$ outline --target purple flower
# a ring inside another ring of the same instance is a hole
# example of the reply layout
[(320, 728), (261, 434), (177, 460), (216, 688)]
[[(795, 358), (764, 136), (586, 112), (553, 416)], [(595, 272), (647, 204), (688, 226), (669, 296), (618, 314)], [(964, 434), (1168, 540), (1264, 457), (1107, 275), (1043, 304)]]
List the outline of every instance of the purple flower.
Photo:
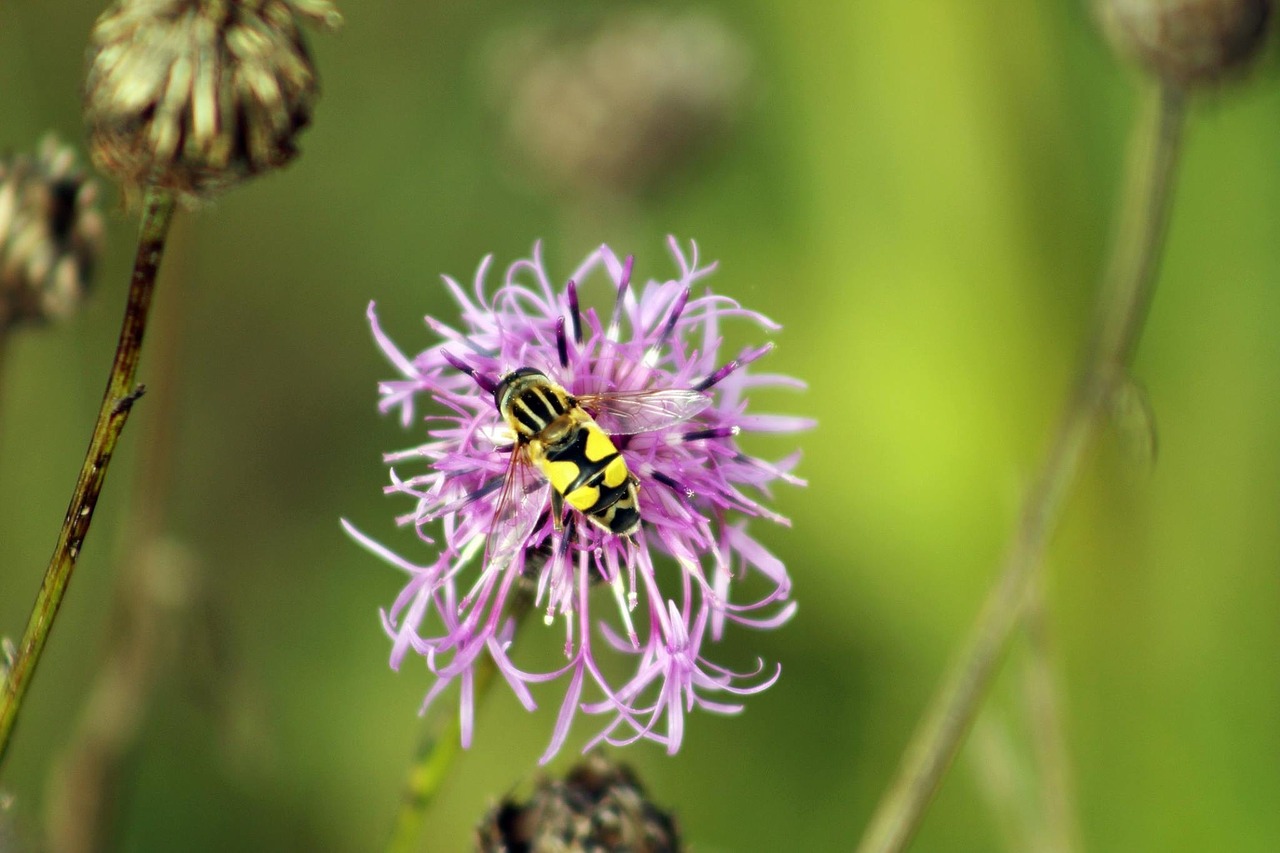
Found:
[[(746, 532), (750, 516), (789, 523), (761, 503), (776, 480), (803, 485), (792, 473), (799, 452), (771, 464), (742, 452), (736, 439), (741, 432), (787, 433), (808, 428), (813, 422), (791, 416), (747, 414), (748, 393), (757, 388), (803, 388), (798, 380), (748, 370), (772, 345), (749, 348), (730, 361), (718, 360), (722, 321), (743, 320), (772, 332), (778, 326), (721, 295), (694, 295), (694, 288), (716, 265), (699, 266), (695, 243), (687, 258), (674, 238), (668, 240), (679, 277), (632, 287), (632, 258), (622, 261), (606, 245), (592, 252), (561, 288), (553, 287), (536, 244), (532, 258), (511, 264), (500, 287), (486, 298), (484, 282), (493, 258), (481, 262), (471, 296), (452, 278), (443, 278), (463, 316), (456, 326), (425, 318), (439, 342), (410, 359), (381, 331), (372, 304), (368, 312), (375, 339), (401, 376), (380, 384), (380, 411), (397, 410), (405, 427), (426, 423), (426, 443), (385, 457), (393, 467), (386, 492), (410, 497), (415, 506), (396, 520), (438, 551), (425, 566), (403, 558), (343, 522), (356, 541), (408, 574), (408, 582), (382, 621), (392, 640), (391, 664), (397, 670), (409, 651), (421, 656), (436, 679), (423, 704), (423, 711), (451, 682), (460, 682), (463, 745), (471, 741), (476, 664), (487, 654), (526, 709), (535, 707), (530, 685), (567, 677), (568, 687), (544, 762), (558, 751), (578, 710), (611, 718), (593, 743), (652, 739), (674, 753), (681, 743), (684, 713), (696, 707), (729, 714), (742, 706), (713, 699), (763, 691), (777, 679), (780, 667), (736, 674), (705, 659), (705, 648), (721, 638), (727, 621), (758, 629), (780, 626), (795, 613), (785, 566)], [(599, 394), (675, 391), (705, 395), (696, 412), (645, 431), (614, 430), (613, 440), (638, 486), (641, 527), (629, 536), (615, 535), (569, 508), (559, 531), (550, 516), (551, 490), (536, 468), (511, 460), (518, 446), (493, 397), (503, 378), (520, 368), (535, 368), (575, 398)], [(566, 666), (548, 673), (528, 672), (507, 656), (515, 625), (509, 608), (518, 584), (528, 584), (547, 625), (563, 622)], [(616, 687), (597, 664), (597, 651), (616, 651), (635, 660), (634, 675)], [(579, 300), (578, 284), (590, 287), (607, 277), (614, 305), (606, 320)], [(762, 575), (770, 590), (759, 600), (735, 601), (735, 582), (753, 572)], [(597, 585), (612, 592), (606, 620), (591, 613), (603, 604)], [(497, 518), (501, 494), (519, 507)], [(674, 571), (654, 565), (660, 554), (674, 562)], [(509, 466), (517, 483), (504, 490)]]

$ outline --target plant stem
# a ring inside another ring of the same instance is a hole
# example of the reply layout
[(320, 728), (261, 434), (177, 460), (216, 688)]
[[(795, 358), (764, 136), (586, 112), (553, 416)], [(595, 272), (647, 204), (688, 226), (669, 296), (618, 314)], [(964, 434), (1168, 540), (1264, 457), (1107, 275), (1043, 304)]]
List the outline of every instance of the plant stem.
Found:
[(45, 849), (59, 853), (92, 853), (120, 848), (121, 817), (134, 792), (137, 753), (161, 685), (171, 677), (204, 628), (201, 611), (204, 585), (199, 560), (178, 538), (165, 534), (167, 508), (171, 505), (174, 480), (175, 431), (183, 356), (185, 305), (181, 290), (188, 277), (183, 265), (190, 252), (182, 252), (189, 230), (176, 221), (166, 241), (166, 299), (157, 304), (151, 321), (155, 329), (149, 341), (148, 421), (135, 431), (146, 433), (135, 459), (135, 477), (112, 566), (114, 578), (103, 654), (95, 667), (77, 721), (52, 763), (45, 790)]
[[(5, 417), (6, 412), (4, 394), (6, 386), (6, 371), (9, 358), (9, 351), (10, 347), (9, 336), (6, 332), (0, 330), (0, 445), (5, 444), (7, 439)], [(4, 669), (0, 666), (0, 682), (4, 680), (5, 673)], [(0, 631), (0, 637), (4, 632)]]
[(0, 330), (0, 442), (4, 437), (4, 423), (3, 392), (6, 375), (9, 347), (9, 333), (5, 330)]
[(1023, 625), (1028, 651), (1023, 680), (1030, 720), (1040, 792), (1039, 803), (1043, 817), (1042, 849), (1051, 853), (1072, 853), (1080, 849), (1076, 824), (1071, 766), (1064, 729), (1062, 704), (1054, 666), (1054, 645), (1045, 606), (1044, 573), (1034, 574), (1025, 605)]
[(126, 309), (111, 372), (84, 461), (59, 536), (14, 661), (0, 692), (0, 765), (8, 751), (16, 719), (84, 543), (114, 450), (132, 406), (145, 390), (142, 386), (134, 387), (137, 366), (158, 271), (174, 209), (174, 198), (167, 191), (152, 188), (147, 191)]
[(1049, 449), (1025, 502), (996, 583), (988, 595), (969, 640), (950, 667), (903, 756), (896, 779), (881, 800), (858, 847), (859, 853), (893, 853), (906, 849), (962, 743), (1009, 644), (1050, 537), (1113, 391), (1124, 381), (1154, 291), (1155, 273), (1166, 233), (1184, 114), (1183, 93), (1167, 85), (1154, 89), (1148, 117), (1135, 130), (1119, 232), (1107, 270), (1098, 313), (1079, 377), (1056, 426)]
[[(447, 716), (430, 721), (416, 751), (407, 773), (399, 812), (385, 853), (412, 853), (419, 844), (427, 811), (443, 784), (460, 750), (461, 730), (460, 706), (454, 706)], [(491, 656), (483, 655), (476, 668), (474, 676), (475, 704), (479, 703), (487, 693), (497, 672), (497, 667)], [(517, 584), (516, 596), (510, 607), (510, 618), (514, 618), (517, 629), (532, 606), (532, 597), (522, 584)]]

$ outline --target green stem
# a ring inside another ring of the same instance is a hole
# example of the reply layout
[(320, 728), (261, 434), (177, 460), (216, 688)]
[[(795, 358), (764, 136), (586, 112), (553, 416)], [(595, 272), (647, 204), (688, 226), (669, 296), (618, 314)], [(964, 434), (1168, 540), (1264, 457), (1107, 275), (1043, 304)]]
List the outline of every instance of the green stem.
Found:
[(903, 756), (896, 779), (881, 800), (858, 848), (859, 853), (894, 853), (906, 849), (972, 723), (1023, 612), (1029, 589), (1040, 567), (1047, 544), (1113, 391), (1124, 380), (1154, 292), (1155, 274), (1166, 233), (1184, 114), (1182, 92), (1163, 85), (1155, 91), (1149, 119), (1137, 128), (1120, 229), (1106, 275), (1104, 293), (1079, 378), (1056, 427), (1050, 448), (1028, 495), (997, 580), (980, 613), (972, 635), (950, 667)]
[(1061, 698), (1054, 666), (1055, 650), (1045, 606), (1044, 573), (1034, 575), (1024, 608), (1023, 628), (1027, 641), (1027, 659), (1023, 674), (1023, 680), (1031, 726), (1043, 822), (1043, 849), (1051, 853), (1072, 853), (1081, 849), (1075, 820), (1074, 795), (1070, 757), (1066, 742)]
[(146, 194), (138, 244), (126, 309), (113, 364), (89, 446), (54, 550), (11, 669), (0, 692), (0, 765), (5, 758), (19, 711), (87, 535), (114, 450), (134, 402), (144, 391), (143, 386), (134, 387), (137, 365), (158, 271), (174, 209), (174, 197), (164, 190), (150, 189)]
[[(4, 418), (4, 399), (3, 392), (5, 383), (9, 349), (9, 335), (7, 329), (0, 329), (0, 443), (4, 440), (5, 427)], [(0, 676), (3, 676), (3, 671), (0, 671)]]
[[(461, 732), (460, 705), (455, 705), (447, 715), (431, 720), (416, 750), (406, 777), (399, 810), (386, 853), (411, 853), (418, 848), (427, 811), (444, 783), (460, 750)], [(474, 704), (478, 705), (493, 683), (497, 670), (494, 660), (488, 654), (482, 655), (474, 674)], [(510, 616), (515, 620), (517, 629), (532, 606), (532, 597), (522, 585), (517, 585), (516, 597), (510, 607)]]

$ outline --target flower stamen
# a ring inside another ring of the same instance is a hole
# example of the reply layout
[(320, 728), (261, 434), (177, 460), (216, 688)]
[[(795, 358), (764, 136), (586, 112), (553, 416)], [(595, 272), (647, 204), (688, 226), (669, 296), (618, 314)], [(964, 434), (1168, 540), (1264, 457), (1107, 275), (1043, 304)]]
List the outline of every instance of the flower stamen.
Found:
[(449, 352), (441, 350), (441, 356), (452, 366), (470, 377), (484, 390), (490, 395), (496, 390), (498, 383), (489, 377), (481, 374), (466, 363)]
[(691, 294), (691, 287), (685, 287), (677, 298), (672, 307), (663, 329), (658, 338), (646, 353), (643, 362), (648, 367), (656, 366), (663, 350), (669, 342), (672, 334), (686, 306)]
[(737, 370), (750, 364), (771, 351), (774, 345), (770, 342), (758, 348), (748, 348), (737, 358), (725, 364), (701, 381), (693, 385), (693, 390), (700, 391), (706, 391), (719, 383)]
[(605, 337), (610, 341), (615, 342), (619, 340), (621, 320), (623, 312), (624, 302), (631, 280), (634, 263), (634, 256), (629, 255), (625, 260), (621, 277), (617, 284), (617, 292), (612, 315)]
[(681, 435), (680, 439), (685, 442), (713, 439), (721, 439), (734, 437), (738, 435), (741, 430), (739, 426), (734, 425), (732, 426), (710, 428), (688, 432)]

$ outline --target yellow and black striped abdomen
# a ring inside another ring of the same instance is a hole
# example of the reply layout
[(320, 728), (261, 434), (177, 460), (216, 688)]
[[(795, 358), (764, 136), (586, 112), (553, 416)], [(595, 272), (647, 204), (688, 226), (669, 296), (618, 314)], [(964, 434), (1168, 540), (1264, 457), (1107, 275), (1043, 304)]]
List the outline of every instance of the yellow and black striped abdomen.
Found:
[(599, 526), (617, 535), (628, 535), (637, 529), (640, 521), (636, 497), (636, 484), (623, 459), (611, 440), (582, 409), (573, 409), (566, 415), (573, 425), (564, 432), (562, 440), (550, 444), (535, 440), (530, 443), (531, 457), (555, 490), (570, 504)]

